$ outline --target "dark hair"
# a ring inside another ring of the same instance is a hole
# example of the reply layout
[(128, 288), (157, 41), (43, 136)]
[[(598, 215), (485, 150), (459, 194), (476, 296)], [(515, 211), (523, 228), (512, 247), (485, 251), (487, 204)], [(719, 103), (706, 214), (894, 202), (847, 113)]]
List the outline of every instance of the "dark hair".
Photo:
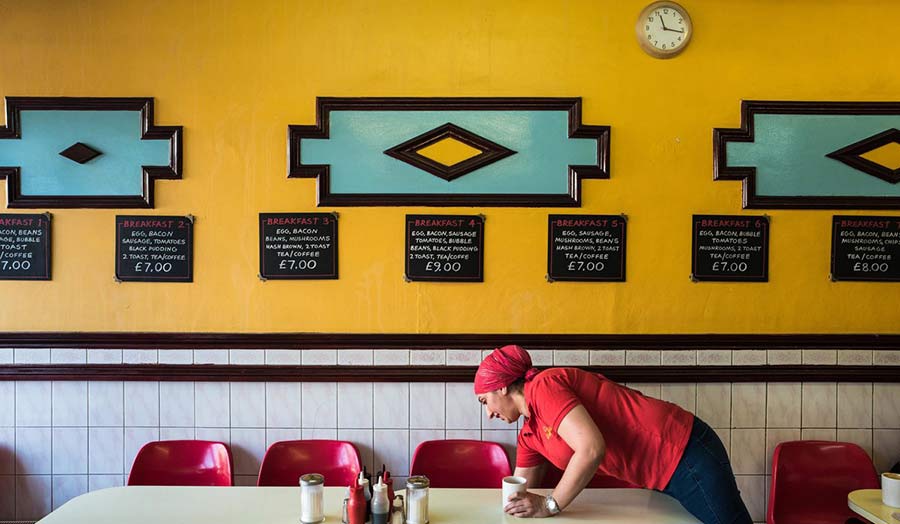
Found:
[(524, 391), (525, 380), (523, 376), (523, 378), (518, 379), (512, 383), (507, 387), (509, 392), (513, 392), (520, 393)]

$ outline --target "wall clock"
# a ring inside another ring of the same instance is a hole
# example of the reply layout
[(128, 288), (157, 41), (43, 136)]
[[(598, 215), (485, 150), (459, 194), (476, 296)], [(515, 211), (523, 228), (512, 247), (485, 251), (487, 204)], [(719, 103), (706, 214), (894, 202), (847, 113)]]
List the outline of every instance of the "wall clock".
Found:
[(690, 41), (693, 32), (691, 20), (686, 9), (677, 3), (666, 1), (659, 1), (648, 5), (641, 11), (636, 24), (636, 33), (641, 48), (650, 55), (657, 58), (671, 58), (681, 53), (687, 46)]

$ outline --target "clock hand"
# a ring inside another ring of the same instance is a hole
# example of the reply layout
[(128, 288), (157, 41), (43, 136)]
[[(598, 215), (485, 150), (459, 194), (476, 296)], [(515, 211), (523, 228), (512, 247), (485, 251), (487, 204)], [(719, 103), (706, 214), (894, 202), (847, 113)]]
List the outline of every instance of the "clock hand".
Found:
[(676, 32), (680, 33), (684, 33), (684, 30), (680, 30), (672, 29), (666, 27), (662, 28), (666, 31)]
[(664, 20), (664, 19), (660, 14), (658, 11), (657, 13), (656, 13), (662, 25), (663, 30), (669, 30), (666, 26)]

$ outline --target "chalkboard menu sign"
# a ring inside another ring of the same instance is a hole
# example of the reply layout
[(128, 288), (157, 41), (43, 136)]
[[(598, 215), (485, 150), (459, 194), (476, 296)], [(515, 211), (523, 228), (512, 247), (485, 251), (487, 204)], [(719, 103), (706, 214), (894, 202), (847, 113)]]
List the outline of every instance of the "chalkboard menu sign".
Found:
[(767, 216), (725, 215), (693, 215), (692, 281), (725, 281), (764, 282), (768, 281), (768, 258), (769, 220)]
[(406, 279), (410, 281), (475, 282), (483, 282), (484, 217), (479, 215), (406, 215)]
[(261, 213), (259, 217), (260, 245), (260, 279), (338, 279), (337, 252), (337, 216), (330, 213)]
[(50, 214), (0, 214), (0, 280), (50, 280)]
[(193, 282), (193, 217), (177, 216), (116, 216), (116, 277), (117, 281), (162, 282)]
[(548, 281), (625, 281), (625, 258), (626, 218), (618, 215), (549, 215), (548, 244)]
[(900, 217), (874, 216), (833, 216), (832, 231), (831, 275), (832, 281), (900, 281)]

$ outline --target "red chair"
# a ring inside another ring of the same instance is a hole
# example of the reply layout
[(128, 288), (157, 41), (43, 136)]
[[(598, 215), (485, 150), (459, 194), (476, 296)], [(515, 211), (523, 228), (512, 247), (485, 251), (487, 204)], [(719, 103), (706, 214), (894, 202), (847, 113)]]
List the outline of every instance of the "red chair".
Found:
[(879, 488), (879, 478), (870, 458), (863, 449), (853, 443), (806, 440), (780, 443), (775, 449), (773, 457), (769, 504), (767, 514), (767, 524), (843, 524), (851, 519), (859, 523), (858, 517), (847, 506), (848, 493), (857, 489)]
[(232, 486), (232, 455), (227, 445), (221, 442), (197, 440), (151, 441), (142, 447), (136, 456), (130, 472), (127, 484), (131, 486), (138, 485), (188, 486)]
[(361, 469), (360, 455), (356, 447), (350, 442), (334, 440), (294, 440), (274, 442), (268, 449), (262, 461), (257, 486), (297, 486), (301, 475), (308, 473), (319, 473), (325, 476), (325, 486), (349, 486)]
[(501, 486), (503, 477), (511, 475), (509, 459), (504, 449), (498, 443), (473, 440), (451, 440), (428, 440), (419, 444), (413, 455), (410, 475), (424, 475), (428, 477), (433, 488), (497, 488)]
[[(585, 488), (637, 488), (640, 487), (612, 476), (596, 474)], [(562, 471), (552, 465), (548, 464), (542, 481), (538, 487), (551, 489), (555, 488), (562, 476)]]

